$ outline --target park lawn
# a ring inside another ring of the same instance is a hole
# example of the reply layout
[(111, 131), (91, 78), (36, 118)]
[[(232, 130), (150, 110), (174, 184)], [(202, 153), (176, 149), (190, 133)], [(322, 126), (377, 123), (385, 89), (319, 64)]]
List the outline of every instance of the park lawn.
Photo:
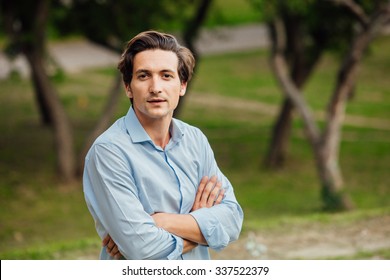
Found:
[[(87, 258), (98, 252), (99, 242), (93, 223), (85, 205), (80, 181), (67, 186), (58, 182), (55, 175), (55, 158), (50, 130), (40, 125), (30, 82), (16, 77), (0, 82), (0, 129), (2, 133), (0, 140), (0, 259), (46, 259)], [(210, 107), (186, 103), (181, 119), (201, 128), (209, 139), (220, 167), (234, 185), (236, 195), (245, 212), (244, 233), (250, 230), (277, 229), (280, 223), (333, 222), (335, 218), (332, 214), (322, 213), (318, 182), (310, 148), (303, 135), (301, 121), (295, 118), (288, 160), (284, 170), (270, 171), (262, 166), (275, 116), (261, 112), (247, 111), (243, 108)], [(340, 154), (340, 163), (345, 181), (345, 188), (356, 204), (355, 214), (347, 213), (338, 215), (336, 221), (348, 222), (374, 215), (383, 215), (390, 212), (389, 166), (390, 158), (390, 129), (377, 129), (367, 126), (356, 126), (348, 125), (343, 128), (343, 137)], [(281, 97), (269, 67), (266, 50), (203, 57), (189, 93), (204, 96), (217, 96), (222, 99), (233, 97), (252, 102), (274, 105), (279, 104)], [(114, 69), (89, 69), (79, 73), (60, 77), (55, 80), (60, 95), (74, 124), (78, 150), (104, 105), (105, 96), (114, 74)], [(390, 102), (388, 73), (390, 57), (383, 49), (389, 49), (390, 37), (377, 41), (361, 68), (355, 97), (348, 104), (347, 113), (358, 116), (389, 120)], [(337, 59), (327, 54), (318, 72), (304, 90), (315, 112), (323, 110), (331, 90)], [(124, 94), (115, 117), (125, 114), (129, 104)]]

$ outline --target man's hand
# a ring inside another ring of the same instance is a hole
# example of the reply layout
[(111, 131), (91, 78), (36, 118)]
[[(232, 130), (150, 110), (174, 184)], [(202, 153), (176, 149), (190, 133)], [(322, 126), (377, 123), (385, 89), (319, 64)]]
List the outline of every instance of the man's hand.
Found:
[[(107, 246), (106, 249), (107, 253), (112, 257), (115, 259), (119, 259), (122, 258), (122, 254), (120, 253), (118, 248), (117, 246), (110, 236), (111, 235), (107, 235), (102, 242), (103, 246)], [(198, 246), (198, 243), (193, 242), (185, 239), (183, 239), (183, 253), (185, 253), (189, 252)]]
[[(192, 215), (188, 214), (163, 213), (161, 212), (152, 214), (152, 218), (154, 219), (156, 226), (162, 228), (167, 231), (181, 237), (185, 240), (187, 240), (204, 245), (208, 245), (196, 221)], [(206, 175), (200, 182), (193, 206), (190, 212), (203, 208), (209, 208), (214, 206), (220, 204), (224, 197), (225, 192), (222, 188), (222, 183), (218, 180), (216, 176), (213, 176), (209, 179)]]
[(198, 246), (198, 243), (194, 242), (184, 239), (183, 240), (183, 254), (190, 252), (192, 250)]
[(220, 204), (224, 197), (225, 190), (222, 187), (222, 182), (218, 181), (216, 176), (212, 176), (210, 179), (205, 175), (201, 180), (198, 189), (193, 206), (191, 212), (205, 207), (209, 208), (216, 205)]
[(109, 255), (116, 259), (120, 259), (122, 256), (122, 255), (119, 251), (118, 247), (117, 246), (110, 236), (111, 235), (107, 235), (103, 240), (102, 243), (103, 246), (106, 246), (106, 250)]

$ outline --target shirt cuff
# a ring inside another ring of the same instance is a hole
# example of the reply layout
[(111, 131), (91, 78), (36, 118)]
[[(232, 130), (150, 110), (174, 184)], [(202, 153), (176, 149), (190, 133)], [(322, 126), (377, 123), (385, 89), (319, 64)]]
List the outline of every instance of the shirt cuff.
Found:
[(183, 246), (184, 248), (183, 239), (177, 236), (172, 234), (175, 240), (175, 247), (174, 249), (167, 257), (168, 260), (175, 260), (180, 259), (183, 252)]
[(209, 247), (217, 251), (224, 249), (230, 242), (230, 238), (227, 232), (226, 232), (218, 218), (214, 216), (210, 208), (202, 208), (190, 213), (194, 218), (197, 222), (200, 229)]

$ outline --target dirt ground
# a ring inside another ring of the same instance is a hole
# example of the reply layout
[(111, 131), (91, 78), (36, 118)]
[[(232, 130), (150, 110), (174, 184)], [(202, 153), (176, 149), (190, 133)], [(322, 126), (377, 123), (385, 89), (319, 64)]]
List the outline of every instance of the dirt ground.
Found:
[[(248, 231), (243, 233), (238, 241), (231, 244), (226, 248), (220, 252), (211, 251), (211, 256), (213, 260), (253, 260), (257, 259), (268, 260), (295, 260), (304, 259), (308, 260), (325, 259), (389, 259), (390, 245), (390, 214), (386, 214), (378, 216), (366, 218), (356, 221), (329, 223), (331, 222), (287, 223), (272, 230), (268, 229), (261, 231), (254, 232)], [(57, 256), (61, 259), (98, 259), (99, 250), (96, 248), (85, 251), (72, 252), (68, 255)]]
[[(390, 251), (390, 214), (378, 217), (373, 217), (362, 220), (342, 224), (316, 223), (308, 225), (296, 226), (286, 226), (278, 229), (277, 231), (267, 230), (263, 232), (250, 232), (241, 237), (240, 240), (230, 245), (224, 250), (218, 253), (212, 252), (212, 259), (266, 259), (270, 260), (295, 259), (318, 259), (355, 258), (356, 254), (377, 252), (383, 250)], [(383, 259), (384, 257), (378, 254), (373, 253), (370, 259)]]

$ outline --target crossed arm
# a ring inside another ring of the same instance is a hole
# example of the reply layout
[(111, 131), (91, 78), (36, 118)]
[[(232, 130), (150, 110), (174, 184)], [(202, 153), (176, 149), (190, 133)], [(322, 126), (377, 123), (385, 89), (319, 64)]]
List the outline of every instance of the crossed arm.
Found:
[[(181, 214), (163, 213), (161, 212), (152, 214), (152, 217), (157, 227), (161, 228), (184, 239), (183, 240), (183, 245), (184, 243), (183, 253), (187, 253), (193, 249), (199, 244), (204, 245), (208, 245), (196, 221), (192, 215), (188, 214)], [(224, 196), (224, 190), (222, 187), (222, 183), (218, 181), (216, 176), (209, 178), (206, 176), (201, 179), (191, 212), (203, 208), (209, 208), (214, 206), (220, 204)], [(106, 247), (109, 254), (118, 260), (122, 255), (119, 250), (118, 247), (108, 234), (102, 241), (102, 245)]]

